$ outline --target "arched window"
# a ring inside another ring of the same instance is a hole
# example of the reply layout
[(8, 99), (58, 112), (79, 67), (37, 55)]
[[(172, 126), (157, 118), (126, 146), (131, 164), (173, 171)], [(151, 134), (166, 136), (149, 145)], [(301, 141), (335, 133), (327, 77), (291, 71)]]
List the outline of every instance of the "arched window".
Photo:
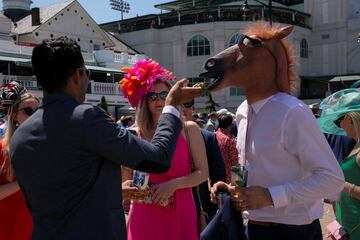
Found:
[(238, 43), (240, 39), (240, 34), (236, 33), (236, 34), (232, 36), (229, 42), (229, 45), (228, 46), (230, 47)]
[(300, 54), (301, 58), (308, 58), (308, 44), (306, 39), (302, 39), (301, 41), (300, 48)]
[(195, 35), (197, 36), (192, 37), (190, 41), (188, 42), (187, 47), (187, 56), (199, 56), (210, 55), (210, 44), (208, 39), (203, 36), (199, 35)]

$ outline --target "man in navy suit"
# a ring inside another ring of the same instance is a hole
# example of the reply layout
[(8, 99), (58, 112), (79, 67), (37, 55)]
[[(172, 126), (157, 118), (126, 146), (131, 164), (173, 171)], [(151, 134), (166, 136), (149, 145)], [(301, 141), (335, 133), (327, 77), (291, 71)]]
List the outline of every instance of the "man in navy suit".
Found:
[[(210, 184), (212, 185), (218, 181), (226, 181), (226, 175), (225, 166), (215, 134), (211, 132), (204, 129), (200, 129), (202, 135), (205, 143), (208, 163)], [(217, 205), (212, 203), (210, 200), (210, 194), (209, 189), (208, 182), (205, 182), (199, 185), (199, 193), (202, 204), (203, 209), (208, 215), (210, 222), (216, 213), (217, 209)], [(192, 120), (192, 116), (194, 107), (194, 100), (183, 104), (183, 114), (186, 120), (188, 121)], [(196, 188), (193, 188), (193, 193), (195, 202), (198, 212), (200, 211), (200, 208), (196, 190)]]
[(29, 118), (27, 122), (16, 130), (11, 142), (10, 153), (11, 161), (17, 174), (17, 179), (33, 217), (34, 227), (32, 239), (97, 239), (126, 239), (126, 231), (122, 203), (120, 165), (152, 173), (166, 172), (169, 168), (181, 127), (178, 110), (174, 107), (201, 94), (201, 89), (183, 91), (182, 87), (187, 80), (179, 81), (170, 91), (154, 137), (150, 144), (118, 127), (106, 113), (97, 107), (84, 104), (90, 74), (86, 69), (79, 45), (74, 41), (64, 37), (48, 40), (34, 48), (32, 59), (33, 71), (44, 91), (44, 100), (38, 111)]

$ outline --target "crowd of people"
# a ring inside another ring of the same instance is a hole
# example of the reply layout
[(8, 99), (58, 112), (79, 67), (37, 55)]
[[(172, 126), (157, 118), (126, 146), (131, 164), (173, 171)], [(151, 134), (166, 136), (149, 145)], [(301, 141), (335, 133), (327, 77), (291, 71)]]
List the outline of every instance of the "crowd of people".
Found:
[[(175, 240), (216, 239), (280, 240), (291, 239), (319, 240), (323, 238), (319, 219), (323, 214), (323, 200), (334, 203), (337, 225), (344, 228), (351, 240), (360, 239), (360, 92), (358, 88), (350, 88), (334, 93), (323, 101), (315, 115), (307, 105), (290, 94), (299, 81), (293, 67), (291, 51), (285, 39), (292, 31), (291, 27), (273, 28), (258, 24), (248, 30), (238, 44), (211, 58), (207, 70), (211, 72), (223, 68), (223, 78), (215, 85), (213, 91), (232, 86), (243, 89), (247, 97), (234, 114), (225, 109), (207, 114), (194, 114), (196, 99), (204, 94), (201, 88), (188, 88), (186, 78), (173, 83), (175, 76), (152, 59), (142, 60), (129, 69), (120, 83), (120, 89), (136, 112), (135, 116), (122, 116), (117, 123), (100, 108), (84, 103), (89, 77), (79, 46), (76, 42), (65, 37), (46, 40), (34, 48), (32, 59), (33, 71), (44, 92), (42, 102), (15, 81), (0, 87), (0, 105), (7, 126), (0, 144), (0, 239), (133, 239), (171, 239)], [(233, 186), (231, 170), (232, 166), (242, 167), (243, 186)], [(142, 177), (139, 186), (133, 176)], [(200, 223), (200, 216), (206, 216), (206, 223)], [(241, 51), (241, 57), (228, 57)], [(247, 219), (245, 232), (242, 218)], [(215, 65), (222, 61), (221, 67)]]

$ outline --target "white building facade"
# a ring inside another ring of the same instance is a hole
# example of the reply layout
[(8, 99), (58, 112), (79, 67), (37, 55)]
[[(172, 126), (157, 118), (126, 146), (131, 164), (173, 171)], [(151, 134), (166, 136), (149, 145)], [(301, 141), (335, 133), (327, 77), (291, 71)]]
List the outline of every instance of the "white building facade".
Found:
[[(159, 5), (155, 7), (165, 10), (173, 10), (169, 13), (153, 16), (158, 27), (154, 26), (144, 27), (143, 19), (151, 19), (151, 14), (140, 18), (115, 22), (100, 25), (103, 29), (114, 32), (119, 29), (117, 36), (138, 50), (157, 60), (163, 65), (174, 72), (177, 78), (197, 78), (199, 73), (203, 71), (203, 64), (206, 59), (235, 43), (236, 34), (242, 31), (254, 20), (269, 20), (268, 11), (264, 13), (264, 8), (255, 1), (248, 1), (251, 8), (255, 9), (253, 15), (242, 18), (241, 7), (245, 1), (222, 1), (226, 4), (217, 4), (214, 11), (210, 6), (205, 21), (198, 21), (201, 9), (191, 5), (191, 1), (182, 0)], [(360, 73), (360, 45), (357, 41), (357, 35), (360, 31), (360, 0), (343, 0), (339, 1), (327, 0), (305, 0), (303, 1), (293, 1), (294, 4), (285, 5), (279, 1), (273, 2), (273, 19), (276, 24), (286, 25), (290, 24), (294, 25), (294, 30), (289, 39), (294, 45), (299, 64), (298, 73), (305, 79), (320, 78), (320, 81), (304, 80), (302, 93), (304, 101), (308, 103), (320, 100), (328, 89), (327, 83), (322, 78), (329, 76), (356, 74)], [(244, 97), (239, 89), (226, 89), (220, 92), (215, 93), (215, 99), (220, 105), (234, 111)], [(206, 99), (197, 100), (197, 108), (204, 109)], [(191, 9), (196, 16), (196, 20), (192, 22), (188, 21)], [(178, 23), (174, 23), (176, 19), (171, 21), (171, 16), (177, 11)], [(187, 3), (190, 9), (183, 8)], [(231, 20), (239, 14), (240, 18)], [(122, 26), (117, 30), (115, 26)]]

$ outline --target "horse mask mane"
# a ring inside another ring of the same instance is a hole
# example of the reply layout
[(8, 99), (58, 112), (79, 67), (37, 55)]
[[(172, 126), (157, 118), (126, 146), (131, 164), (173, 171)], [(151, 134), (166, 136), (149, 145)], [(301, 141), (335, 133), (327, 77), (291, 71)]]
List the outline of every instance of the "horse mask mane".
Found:
[[(293, 94), (297, 91), (300, 84), (300, 79), (295, 68), (295, 58), (292, 47), (289, 42), (285, 39), (292, 31), (294, 27), (290, 26), (281, 28), (277, 27), (272, 27), (261, 21), (260, 23), (252, 24), (240, 37), (239, 43), (226, 49), (218, 54), (208, 59), (204, 65), (206, 72), (200, 74), (200, 77), (210, 78), (211, 80), (208, 87), (210, 91), (215, 91), (232, 86), (241, 88), (239, 82), (242, 81), (243, 76), (251, 75), (253, 69), (248, 66), (254, 67), (254, 64), (258, 65), (258, 71), (262, 71), (269, 62), (263, 59), (260, 55), (256, 55), (258, 50), (261, 48), (266, 50), (268, 57), (267, 59), (274, 62), (275, 70), (273, 73), (264, 71), (264, 75), (274, 74), (274, 80), (279, 91)], [(228, 74), (240, 71), (235, 77), (225, 77), (230, 75)]]

